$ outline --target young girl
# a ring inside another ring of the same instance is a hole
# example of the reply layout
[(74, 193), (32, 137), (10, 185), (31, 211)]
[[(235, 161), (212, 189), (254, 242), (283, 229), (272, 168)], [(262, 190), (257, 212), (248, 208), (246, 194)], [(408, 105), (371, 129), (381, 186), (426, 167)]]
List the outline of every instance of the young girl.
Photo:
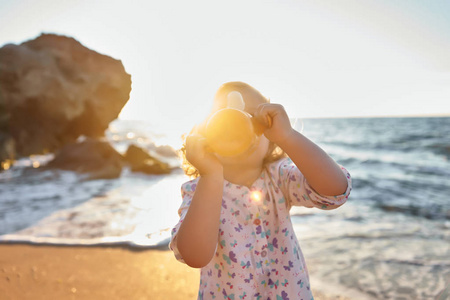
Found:
[[(351, 189), (351, 181), (349, 173), (337, 164), (319, 147), (292, 128), (287, 114), (281, 105), (273, 104), (258, 91), (249, 85), (241, 82), (230, 82), (221, 86), (215, 95), (213, 112), (226, 106), (227, 95), (234, 90), (242, 94), (247, 112), (266, 125), (266, 129), (255, 147), (236, 157), (222, 157), (209, 151), (201, 128), (193, 131), (186, 139), (185, 156), (190, 165), (188, 174), (197, 178), (182, 184), (182, 203), (179, 210), (180, 220), (173, 230), (170, 246), (177, 259), (195, 268), (202, 268), (198, 299), (292, 299), (313, 299), (306, 265), (291, 222), (289, 211), (291, 206), (316, 207), (320, 209), (334, 209), (345, 203)], [(269, 126), (268, 117), (273, 121)]]

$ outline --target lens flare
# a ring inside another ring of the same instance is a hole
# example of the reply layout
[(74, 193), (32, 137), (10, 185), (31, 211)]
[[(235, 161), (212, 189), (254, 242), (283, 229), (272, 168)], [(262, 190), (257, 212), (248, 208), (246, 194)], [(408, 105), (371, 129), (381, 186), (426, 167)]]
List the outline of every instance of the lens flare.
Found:
[(257, 191), (253, 191), (250, 196), (252, 200), (256, 202), (260, 202), (262, 198), (262, 196), (261, 192)]
[(6, 160), (2, 162), (1, 163), (1, 168), (5, 170), (8, 170), (12, 165), (12, 161), (10, 160)]

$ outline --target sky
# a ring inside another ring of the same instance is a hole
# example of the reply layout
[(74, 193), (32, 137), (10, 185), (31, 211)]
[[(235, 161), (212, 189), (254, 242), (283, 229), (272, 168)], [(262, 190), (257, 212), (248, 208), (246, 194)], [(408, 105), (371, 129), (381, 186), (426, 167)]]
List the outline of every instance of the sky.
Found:
[(19, 44), (27, 40), (35, 38), (43, 32), (61, 34), (73, 37), (89, 48), (121, 60), (127, 72), (132, 75), (132, 90), (129, 101), (120, 114), (121, 119), (145, 120), (174, 131), (191, 127), (209, 112), (215, 91), (223, 82), (239, 80), (247, 82), (259, 90), (272, 101), (284, 105), (290, 117), (337, 117), (450, 115), (450, 0), (427, 1), (409, 0), (343, 0), (339, 1), (303, 0), (254, 1), (250, 0), (208, 1), (146, 1), (42, 0), (0, 0), (0, 46), (9, 43)]

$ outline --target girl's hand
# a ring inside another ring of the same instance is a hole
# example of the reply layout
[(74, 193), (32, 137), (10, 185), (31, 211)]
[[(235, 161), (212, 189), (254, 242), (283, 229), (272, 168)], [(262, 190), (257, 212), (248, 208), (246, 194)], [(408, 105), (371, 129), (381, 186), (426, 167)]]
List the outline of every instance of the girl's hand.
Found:
[(206, 144), (206, 138), (196, 132), (195, 128), (191, 133), (186, 139), (186, 159), (199, 171), (200, 175), (204, 176), (206, 175), (215, 174), (223, 176), (223, 167), (219, 160), (216, 158), (212, 152), (208, 151)]
[[(257, 120), (265, 125), (268, 128), (264, 131), (264, 135), (271, 141), (279, 145), (283, 144), (295, 130), (292, 128), (291, 123), (287, 114), (283, 106), (279, 104), (265, 103), (258, 106), (254, 115)], [(271, 122), (267, 119), (270, 118)]]

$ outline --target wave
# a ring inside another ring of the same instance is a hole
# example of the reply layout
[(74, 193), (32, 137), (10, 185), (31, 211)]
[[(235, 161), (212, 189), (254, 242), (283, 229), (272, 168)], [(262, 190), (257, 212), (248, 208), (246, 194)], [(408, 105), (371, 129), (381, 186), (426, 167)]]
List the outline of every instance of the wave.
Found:
[(388, 212), (406, 213), (412, 215), (434, 220), (439, 219), (445, 219), (450, 220), (450, 209), (439, 205), (435, 205), (424, 207), (425, 206), (409, 205), (405, 206), (399, 205), (395, 205), (388, 203), (379, 203), (377, 206), (381, 209)]
[(407, 214), (437, 220), (441, 219), (446, 220), (450, 219), (450, 188), (445, 181), (445, 177), (436, 176), (436, 180), (432, 180), (426, 176), (420, 180), (416, 178), (409, 178), (409, 179), (384, 176), (380, 174), (378, 178), (369, 177), (365, 178), (353, 178), (353, 190), (349, 201), (354, 201), (362, 203), (369, 203), (374, 207), (387, 212)]
[(79, 238), (46, 237), (34, 236), (30, 235), (10, 234), (0, 236), (0, 243), (15, 243), (33, 244), (42, 245), (67, 246), (127, 246), (133, 248), (144, 248), (148, 249), (159, 248), (167, 248), (170, 241), (170, 235), (169, 230), (164, 230), (160, 232), (151, 234), (148, 238), (141, 237), (137, 240), (135, 236), (130, 236), (108, 237), (83, 239)]
[(438, 142), (434, 143), (427, 145), (427, 148), (439, 155), (444, 155), (448, 160), (450, 157), (450, 143), (445, 143)]
[(126, 245), (132, 247), (158, 248), (166, 246), (170, 238), (170, 230), (178, 220), (177, 211), (180, 203), (178, 187), (188, 179), (185, 175), (178, 173), (173, 175), (163, 176), (146, 176), (139, 181), (137, 176), (126, 178), (121, 178), (122, 184), (118, 187), (73, 207), (56, 211), (31, 226), (13, 233), (8, 233), (0, 236), (0, 243), (23, 243), (65, 245), (81, 245), (85, 246), (102, 245)]

